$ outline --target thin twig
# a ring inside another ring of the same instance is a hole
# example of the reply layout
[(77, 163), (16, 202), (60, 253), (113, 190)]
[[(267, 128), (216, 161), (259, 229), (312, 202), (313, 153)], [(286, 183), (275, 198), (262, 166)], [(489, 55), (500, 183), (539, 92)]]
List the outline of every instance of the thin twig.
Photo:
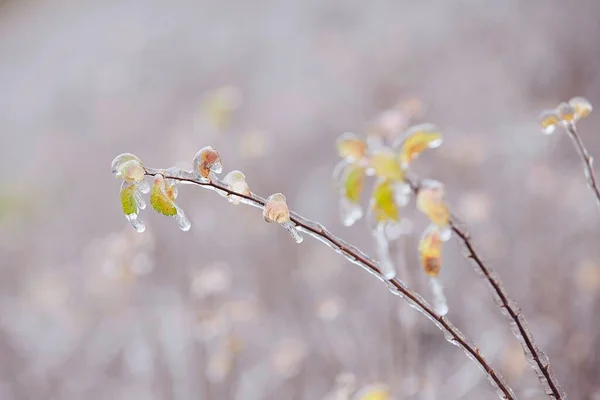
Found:
[(598, 206), (600, 206), (600, 191), (598, 187), (593, 166), (593, 158), (589, 154), (577, 132), (576, 127), (574, 123), (569, 123), (566, 128), (566, 130), (573, 141), (582, 160), (584, 167), (584, 173), (589, 187), (595, 195), (596, 201)]
[[(413, 307), (425, 315), (437, 326), (441, 329), (449, 342), (462, 348), (470, 359), (477, 363), (484, 372), (501, 399), (516, 400), (514, 392), (505, 382), (501, 375), (488, 363), (475, 345), (469, 342), (462, 332), (452, 324), (448, 318), (440, 315), (417, 293), (411, 289), (402, 281), (397, 278), (388, 281), (383, 276), (377, 261), (371, 258), (354, 246), (335, 236), (321, 224), (307, 219), (294, 212), (290, 212), (291, 220), (302, 231), (325, 244), (355, 264), (360, 266), (386, 284), (392, 293), (398, 295), (407, 301)], [(263, 209), (266, 203), (265, 199), (252, 193), (248, 195), (234, 192), (221, 182), (216, 180), (208, 181), (202, 181), (189, 174), (174, 177), (165, 170), (146, 168), (146, 175), (151, 176), (162, 174), (165, 178), (185, 183), (194, 184), (202, 187), (220, 191), (229, 196), (235, 196), (244, 200), (244, 203)]]
[[(505, 290), (499, 277), (492, 267), (485, 264), (475, 249), (469, 235), (465, 229), (460, 227), (460, 224), (455, 216), (451, 216), (450, 223), (453, 232), (460, 238), (468, 252), (467, 257), (471, 259), (486, 279), (494, 293), (495, 302), (510, 321), (511, 330), (520, 343), (527, 359), (534, 369), (541, 383), (545, 393), (551, 398), (558, 400), (565, 400), (567, 397), (550, 368), (548, 356), (536, 345), (527, 322), (518, 304), (507, 295)], [(417, 195), (420, 188), (418, 183), (408, 178), (408, 182), (415, 194)]]

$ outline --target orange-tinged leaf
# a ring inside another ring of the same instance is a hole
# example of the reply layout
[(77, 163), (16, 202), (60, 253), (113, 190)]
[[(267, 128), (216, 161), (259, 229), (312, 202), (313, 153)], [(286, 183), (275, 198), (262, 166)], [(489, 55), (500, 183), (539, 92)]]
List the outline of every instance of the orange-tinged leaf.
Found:
[(346, 169), (344, 173), (343, 180), (343, 194), (350, 202), (355, 203), (359, 203), (361, 194), (363, 188), (365, 173), (365, 168), (357, 165), (351, 164)]
[(155, 177), (151, 192), (150, 198), (150, 202), (154, 210), (164, 215), (169, 216), (175, 216), (177, 213), (177, 208), (172, 200), (167, 193), (165, 181), (162, 175), (158, 174)]
[(419, 244), (419, 251), (422, 267), (426, 274), (431, 277), (437, 277), (441, 269), (441, 261), (442, 243), (440, 231), (435, 225), (430, 225), (421, 237)]
[(559, 126), (561, 122), (560, 118), (555, 110), (546, 110), (541, 113), (539, 121), (540, 126), (544, 134), (550, 134), (554, 132), (557, 126)]
[(367, 152), (367, 146), (366, 142), (353, 133), (348, 132), (343, 134), (338, 138), (336, 146), (337, 146), (338, 154), (343, 158), (349, 161), (356, 161), (364, 158)]
[(371, 203), (371, 211), (377, 222), (390, 221), (399, 221), (399, 208), (395, 201), (395, 194), (393, 182), (387, 178), (379, 181), (376, 185), (372, 194)]
[(588, 116), (592, 112), (593, 108), (590, 102), (586, 98), (582, 97), (575, 97), (570, 99), (568, 103), (574, 110), (576, 119), (580, 119)]
[(394, 153), (391, 149), (383, 149), (371, 155), (369, 162), (369, 168), (377, 177), (396, 181), (400, 181), (404, 180), (404, 173)]
[(440, 182), (432, 180), (425, 180), (421, 183), (421, 187), (417, 195), (417, 208), (426, 215), (431, 221), (431, 222), (439, 227), (447, 227), (449, 223), (450, 215), (449, 211), (444, 201), (444, 187)]
[(403, 137), (403, 140), (399, 157), (400, 163), (403, 168), (407, 168), (410, 162), (419, 156), (426, 148), (438, 148), (442, 143), (443, 139), (439, 130), (435, 125), (429, 124), (422, 124), (410, 127)]

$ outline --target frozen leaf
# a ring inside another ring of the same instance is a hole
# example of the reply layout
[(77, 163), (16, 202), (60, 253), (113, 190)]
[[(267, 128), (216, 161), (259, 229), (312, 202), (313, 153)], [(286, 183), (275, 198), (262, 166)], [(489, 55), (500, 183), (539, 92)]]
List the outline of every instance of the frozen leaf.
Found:
[(574, 110), (576, 119), (578, 120), (582, 118), (586, 117), (592, 112), (593, 108), (590, 102), (586, 98), (582, 97), (573, 97), (568, 103)]
[(443, 140), (440, 131), (435, 125), (429, 124), (421, 124), (410, 127), (399, 141), (402, 144), (400, 150), (399, 161), (402, 168), (407, 168), (410, 162), (419, 156), (426, 148), (436, 148), (440, 146)]
[(392, 400), (389, 387), (384, 384), (375, 384), (364, 387), (360, 390), (353, 396), (352, 400)]
[(349, 164), (344, 171), (340, 183), (340, 214), (342, 221), (345, 226), (350, 226), (362, 217), (363, 213), (360, 204), (360, 197), (364, 182), (365, 172), (365, 168), (355, 164)]
[(558, 115), (555, 110), (545, 110), (540, 116), (540, 125), (542, 132), (546, 134), (550, 134), (554, 132), (556, 127), (560, 125), (561, 121)]
[(393, 181), (386, 179), (380, 179), (376, 185), (372, 194), (370, 206), (370, 210), (376, 222), (393, 221), (399, 221), (399, 208), (395, 200), (395, 193)]
[(276, 222), (283, 226), (290, 234), (297, 244), (303, 242), (303, 237), (295, 225), (290, 218), (290, 214), (286, 199), (284, 195), (280, 193), (272, 194), (268, 199), (263, 210), (263, 218), (267, 223)]
[(404, 172), (400, 166), (394, 153), (391, 149), (385, 148), (372, 154), (369, 160), (369, 174), (374, 175), (380, 178), (383, 178), (395, 181), (402, 181), (404, 178)]
[(222, 172), (222, 168), (221, 159), (219, 154), (214, 148), (210, 146), (206, 146), (196, 153), (193, 160), (194, 172), (204, 179), (214, 179), (214, 174), (219, 174)]
[(154, 183), (152, 189), (150, 197), (150, 202), (154, 210), (164, 215), (174, 217), (180, 229), (186, 231), (190, 229), (191, 225), (189, 219), (186, 217), (184, 212), (175, 204), (175, 200), (177, 192), (174, 185), (167, 186), (165, 179), (161, 174), (157, 174), (154, 179)]
[(576, 117), (575, 108), (569, 104), (564, 102), (560, 104), (559, 104), (556, 110), (557, 113), (559, 117), (563, 123), (568, 124), (570, 124), (576, 122)]
[[(245, 195), (250, 195), (251, 193), (246, 180), (245, 176), (242, 172), (237, 170), (233, 170), (224, 177), (223, 182), (227, 187), (230, 190), (237, 193)], [(240, 196), (230, 195), (226, 192), (219, 192), (225, 196), (225, 197), (229, 197), (229, 201), (234, 204), (239, 204), (240, 200)]]
[(338, 154), (344, 159), (350, 162), (355, 162), (364, 158), (366, 154), (367, 150), (367, 146), (366, 142), (353, 133), (348, 132), (343, 134), (338, 138), (337, 142), (337, 146)]
[(130, 161), (134, 161), (141, 165), (142, 164), (139, 158), (133, 154), (129, 153), (122, 153), (114, 158), (111, 164), (111, 171), (115, 176), (120, 178), (122, 177), (123, 169), (124, 164)]
[(389, 254), (389, 250), (388, 241), (386, 235), (385, 222), (379, 222), (374, 232), (374, 236), (376, 240), (379, 263), (380, 269), (382, 274), (386, 279), (390, 280), (394, 278), (396, 274), (396, 270)]
[(138, 214), (140, 209), (145, 207), (145, 202), (142, 200), (144, 207), (140, 207), (140, 203), (137, 196), (141, 199), (141, 197), (135, 185), (123, 182), (120, 194), (120, 198), (123, 211), (127, 219), (138, 232), (142, 232), (145, 230), (145, 226), (138, 218)]
[(444, 201), (444, 188), (442, 183), (434, 180), (425, 180), (421, 183), (421, 187), (417, 195), (417, 208), (427, 216), (433, 224), (437, 225), (442, 235), (442, 240), (446, 240), (450, 238), (451, 230), (449, 225), (450, 217), (450, 213)]
[(419, 250), (422, 267), (427, 275), (431, 277), (437, 277), (441, 269), (441, 260), (442, 242), (439, 229), (435, 225), (431, 224), (425, 231), (420, 239), (419, 246)]

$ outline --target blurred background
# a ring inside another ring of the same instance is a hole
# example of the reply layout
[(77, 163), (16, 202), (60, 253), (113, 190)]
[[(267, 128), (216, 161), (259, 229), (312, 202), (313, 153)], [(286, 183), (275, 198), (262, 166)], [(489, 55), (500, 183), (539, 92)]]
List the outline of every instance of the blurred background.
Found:
[[(189, 233), (179, 231), (174, 221), (147, 210), (141, 214), (147, 231), (138, 235), (121, 214), (118, 182), (110, 173), (110, 161), (120, 152), (134, 152), (150, 167), (187, 166), (199, 148), (212, 144), (221, 154), (225, 170), (241, 169), (254, 192), (264, 195), (283, 191), (294, 210), (329, 227), (335, 233), (374, 255), (374, 241), (364, 220), (347, 229), (339, 223), (337, 195), (330, 174), (338, 161), (334, 140), (345, 130), (365, 135), (369, 129), (430, 121), (444, 128), (445, 144), (421, 156), (413, 165), (415, 174), (444, 181), (452, 210), (466, 222), (478, 249), (501, 276), (508, 292), (520, 303), (541, 348), (549, 354), (555, 372), (571, 399), (600, 399), (600, 213), (586, 185), (578, 155), (564, 132), (543, 136), (536, 123), (540, 111), (579, 94), (600, 103), (600, 1), (411, 1), (229, 1), (225, 0), (5, 1), (0, 6), (0, 272), (0, 399), (347, 399), (346, 393), (379, 384), (395, 399), (484, 399), (496, 397), (482, 373), (425, 318), (387, 291), (381, 283), (313, 239), (296, 246), (282, 228), (264, 223), (258, 209), (231, 205), (212, 192), (189, 186), (181, 187), (178, 201), (193, 223)], [(449, 303), (449, 316), (479, 347), (523, 399), (544, 399), (535, 376), (484, 283), (462, 255), (460, 243), (453, 239), (445, 245), (442, 277)], [(417, 240), (427, 221), (414, 210), (414, 199), (404, 212), (415, 232), (394, 242), (392, 251), (401, 278), (431, 301), (427, 280), (418, 263)], [(591, 153), (600, 156), (599, 117), (593, 114), (577, 126)]]

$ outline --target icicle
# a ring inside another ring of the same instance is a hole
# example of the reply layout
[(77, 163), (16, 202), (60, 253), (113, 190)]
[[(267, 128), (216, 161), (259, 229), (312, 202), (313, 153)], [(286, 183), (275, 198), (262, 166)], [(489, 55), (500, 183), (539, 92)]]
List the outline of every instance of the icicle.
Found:
[(435, 278), (430, 278), (430, 285), (433, 295), (433, 300), (435, 311), (440, 315), (446, 315), (449, 311), (446, 298), (444, 294), (443, 286), (439, 279)]
[(379, 260), (380, 268), (383, 275), (386, 279), (390, 280), (394, 278), (396, 274), (395, 268), (389, 254), (388, 243), (386, 236), (385, 229), (385, 222), (380, 222), (373, 233), (376, 240), (377, 246), (377, 252)]
[(183, 232), (188, 231), (191, 227), (191, 223), (184, 213), (183, 210), (178, 207), (177, 206), (177, 211), (175, 215), (175, 218), (178, 226)]
[(135, 230), (139, 233), (141, 233), (145, 231), (145, 226), (143, 222), (138, 219), (138, 215), (137, 213), (134, 213), (126, 215), (127, 220), (131, 223)]
[(360, 204), (352, 202), (343, 195), (340, 199), (340, 205), (339, 203), (340, 211), (340, 217), (343, 225), (349, 227), (362, 218), (363, 214), (363, 210)]

